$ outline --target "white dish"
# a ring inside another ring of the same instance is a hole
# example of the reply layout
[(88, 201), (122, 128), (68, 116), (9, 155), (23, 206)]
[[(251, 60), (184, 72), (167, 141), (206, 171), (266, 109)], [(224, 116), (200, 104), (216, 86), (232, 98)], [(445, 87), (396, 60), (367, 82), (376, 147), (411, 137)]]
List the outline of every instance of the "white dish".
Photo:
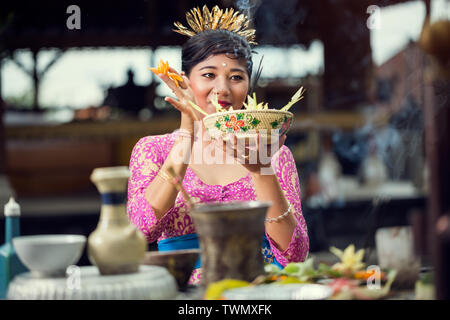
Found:
[(325, 285), (315, 284), (264, 284), (262, 285), (238, 288), (224, 291), (223, 297), (230, 300), (323, 300), (328, 298), (332, 295), (333, 289)]
[(54, 276), (64, 277), (68, 266), (72, 265), (77, 263), (81, 256), (86, 242), (86, 237), (82, 235), (41, 235), (21, 236), (13, 238), (12, 242), (18, 256), (22, 262), (31, 272), (34, 277), (56, 277)]

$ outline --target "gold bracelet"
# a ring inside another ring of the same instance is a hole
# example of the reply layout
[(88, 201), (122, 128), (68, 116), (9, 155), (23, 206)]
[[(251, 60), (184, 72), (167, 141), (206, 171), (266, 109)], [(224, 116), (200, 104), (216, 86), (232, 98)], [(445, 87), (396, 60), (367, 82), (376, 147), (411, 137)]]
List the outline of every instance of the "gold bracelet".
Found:
[(173, 179), (168, 173), (161, 169), (157, 174), (157, 176), (158, 176), (170, 183), (173, 184), (172, 181)]
[(178, 182), (177, 178), (173, 177), (170, 175), (165, 171), (161, 169), (157, 174), (159, 176), (163, 179), (170, 183), (170, 184), (174, 185), (178, 183)]
[(179, 135), (178, 138), (184, 140), (192, 141), (193, 138), (189, 136), (181, 135)]
[(197, 137), (193, 134), (186, 130), (180, 129), (178, 131), (178, 137), (185, 138), (187, 138), (191, 140), (192, 138), (195, 141), (197, 141)]

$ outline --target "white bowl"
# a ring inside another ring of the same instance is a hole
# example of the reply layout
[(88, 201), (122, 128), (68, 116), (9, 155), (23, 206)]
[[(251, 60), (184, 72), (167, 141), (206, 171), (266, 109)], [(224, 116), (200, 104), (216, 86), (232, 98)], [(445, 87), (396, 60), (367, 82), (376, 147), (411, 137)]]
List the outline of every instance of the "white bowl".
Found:
[(68, 266), (72, 265), (77, 263), (81, 256), (86, 242), (86, 237), (82, 235), (36, 235), (15, 237), (12, 241), (17, 254), (22, 263), (30, 270), (32, 275), (36, 277), (64, 277)]

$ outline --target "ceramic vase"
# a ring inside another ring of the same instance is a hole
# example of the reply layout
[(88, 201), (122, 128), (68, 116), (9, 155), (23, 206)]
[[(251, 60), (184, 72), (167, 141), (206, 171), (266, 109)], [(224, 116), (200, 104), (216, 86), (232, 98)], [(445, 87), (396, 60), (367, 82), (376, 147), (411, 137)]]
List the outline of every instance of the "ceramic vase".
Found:
[(91, 180), (96, 186), (101, 195), (102, 202), (99, 222), (96, 229), (91, 233), (88, 239), (88, 256), (92, 264), (98, 267), (101, 274), (106, 275), (132, 273), (137, 271), (145, 255), (147, 248), (147, 243), (145, 237), (135, 226), (131, 224), (126, 213), (127, 185), (129, 174), (128, 168), (124, 166), (114, 167), (98, 168), (94, 169), (91, 175)]

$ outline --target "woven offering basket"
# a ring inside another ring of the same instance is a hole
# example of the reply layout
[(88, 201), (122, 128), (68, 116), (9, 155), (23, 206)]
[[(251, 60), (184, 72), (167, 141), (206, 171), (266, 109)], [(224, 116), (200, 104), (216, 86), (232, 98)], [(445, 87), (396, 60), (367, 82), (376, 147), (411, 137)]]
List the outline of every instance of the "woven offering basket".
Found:
[(220, 112), (208, 115), (203, 118), (203, 121), (206, 129), (212, 139), (216, 139), (221, 136), (223, 140), (228, 140), (231, 134), (235, 134), (238, 138), (252, 137), (258, 133), (263, 136), (265, 135), (270, 136), (271, 134), (280, 135), (284, 135), (290, 127), (293, 121), (293, 114), (288, 111), (283, 111), (275, 109), (267, 109), (263, 110), (236, 110), (225, 112)]

